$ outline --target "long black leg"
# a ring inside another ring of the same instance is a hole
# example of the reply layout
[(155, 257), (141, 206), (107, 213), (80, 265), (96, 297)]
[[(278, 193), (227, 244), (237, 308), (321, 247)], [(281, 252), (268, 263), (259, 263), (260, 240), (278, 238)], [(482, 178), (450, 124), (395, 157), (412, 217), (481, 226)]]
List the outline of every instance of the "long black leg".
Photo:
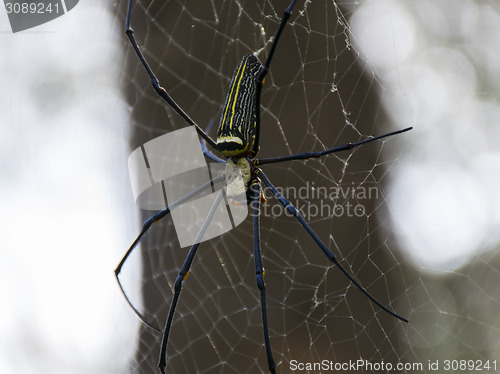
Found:
[[(205, 155), (214, 161), (218, 163), (226, 163), (226, 160), (223, 159), (216, 155), (211, 151), (207, 148), (207, 143), (203, 138), (200, 143), (201, 145), (202, 150)], [(209, 121), (206, 131), (207, 134), (210, 133), (210, 130), (215, 122), (213, 118)]]
[(169, 214), (172, 208), (183, 203), (193, 197), (197, 195), (208, 188), (212, 185), (220, 181), (224, 180), (224, 176), (219, 176), (202, 185), (160, 211), (156, 213), (144, 222), (142, 229), (121, 260), (115, 270), (115, 275), (120, 287), (120, 288), (128, 303), (137, 315), (146, 325), (159, 332), (162, 332), (146, 319), (140, 311), (133, 305), (125, 291), (119, 279), (119, 275), (124, 264), (135, 248), (138, 245), (145, 234), (151, 227), (155, 223), (159, 221)]
[(346, 277), (366, 296), (376, 305), (389, 314), (405, 322), (409, 321), (393, 312), (383, 305), (372, 296), (356, 281), (353, 278), (340, 264), (333, 253), (329, 250), (313, 231), (294, 206), (285, 198), (284, 198), (269, 180), (265, 174), (259, 169), (258, 169), (256, 174), (265, 184), (271, 191), (285, 209), (295, 217), (309, 234), (328, 258), (332, 262), (339, 267)]
[(226, 160), (223, 159), (219, 157), (212, 152), (207, 148), (207, 144), (205, 140), (203, 138), (201, 142), (201, 147), (204, 154), (212, 160), (218, 163), (226, 163)]
[(277, 45), (280, 37), (283, 30), (286, 25), (296, 1), (297, 0), (292, 0), (288, 7), (284, 12), (280, 25), (275, 35), (269, 54), (265, 63), (262, 67), (257, 77), (256, 98), (256, 133), (253, 150), (252, 150), (255, 155), (258, 153), (259, 147), (260, 125), (260, 103), (262, 87), (265, 77), (269, 71), (271, 62)]
[(269, 70), (272, 59), (277, 45), (282, 32), (291, 14), (293, 8), (295, 4), (296, 0), (292, 0), (287, 9), (285, 9), (280, 25), (277, 31), (272, 44), (269, 54), (265, 63), (261, 69), (257, 78), (258, 82), (262, 83)]
[(130, 22), (133, 0), (129, 0), (126, 19), (126, 33), (137, 55), (145, 69), (151, 80), (151, 83), (157, 94), (173, 108), (186, 122), (195, 127), (199, 135), (203, 137), (214, 149), (217, 149), (216, 143), (185, 113), (183, 109), (178, 106), (163, 87), (160, 86), (160, 82), (151, 69), (136, 42), (133, 29), (130, 26)]
[(165, 374), (166, 362), (166, 354), (169, 335), (178, 300), (182, 289), (182, 281), (186, 278), (198, 248), (199, 244), (209, 225), (218, 207), (222, 200), (226, 190), (221, 190), (218, 194), (195, 240), (195, 242), (189, 251), (187, 256), (174, 284), (174, 295), (164, 330), (158, 366), (162, 374)]
[(261, 306), (264, 338), (269, 369), (271, 373), (275, 373), (276, 364), (273, 358), (271, 349), (268, 325), (266, 301), (265, 293), (266, 289), (264, 279), (264, 272), (261, 255), (260, 242), (260, 212), (261, 190), (260, 182), (256, 177), (252, 182), (250, 187), (251, 189), (251, 205), (253, 217), (254, 255), (254, 260), (255, 264), (257, 285), (260, 291), (261, 301)]
[(409, 127), (404, 129), (395, 131), (354, 143), (348, 143), (337, 147), (322, 151), (316, 152), (309, 152), (298, 154), (293, 155), (270, 158), (254, 160), (254, 165), (258, 166), (266, 164), (277, 163), (287, 161), (304, 159), (317, 158), (329, 154), (346, 150), (349, 150), (373, 141), (405, 132), (410, 130), (414, 127)]

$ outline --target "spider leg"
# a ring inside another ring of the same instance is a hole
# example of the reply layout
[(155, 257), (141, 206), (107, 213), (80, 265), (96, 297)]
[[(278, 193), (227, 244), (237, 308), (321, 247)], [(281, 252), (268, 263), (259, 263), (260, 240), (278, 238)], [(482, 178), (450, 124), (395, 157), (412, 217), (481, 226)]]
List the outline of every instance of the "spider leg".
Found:
[(144, 315), (133, 305), (120, 282), (119, 275), (123, 266), (133, 251), (140, 242), (143, 237), (153, 224), (159, 221), (170, 213), (172, 208), (183, 203), (193, 197), (194, 197), (214, 184), (220, 181), (224, 180), (224, 176), (219, 176), (205, 183), (178, 200), (156, 213), (145, 221), (141, 231), (129, 248), (119, 263), (115, 270), (115, 275), (121, 290), (127, 302), (141, 320), (144, 323), (156, 331), (161, 332), (161, 330), (156, 327), (146, 319)]
[(200, 143), (201, 145), (202, 150), (205, 155), (212, 160), (218, 163), (226, 163), (226, 160), (223, 159), (214, 154), (212, 151), (207, 148), (207, 144), (205, 140), (203, 138)]
[(391, 132), (375, 137), (363, 140), (359, 142), (353, 143), (348, 143), (337, 147), (322, 151), (316, 152), (309, 152), (298, 154), (264, 159), (254, 160), (254, 165), (258, 166), (262, 165), (302, 159), (318, 158), (328, 154), (352, 149), (370, 142), (405, 132), (410, 130), (414, 127), (409, 127), (404, 129)]
[(272, 46), (266, 61), (262, 67), (256, 80), (262, 85), (263, 81), (269, 70), (272, 59), (277, 45), (282, 32), (291, 14), (293, 8), (295, 4), (296, 0), (292, 0), (288, 7), (285, 10), (279, 27), (275, 35)]
[(174, 294), (165, 326), (163, 336), (158, 366), (162, 374), (165, 374), (166, 362), (166, 354), (169, 335), (178, 300), (182, 289), (182, 282), (187, 276), (200, 243), (217, 209), (225, 194), (225, 190), (223, 188), (218, 194), (195, 240), (195, 242), (190, 249), (187, 256), (174, 284)]
[(164, 88), (160, 86), (160, 82), (153, 72), (141, 51), (135, 39), (134, 32), (130, 26), (130, 22), (133, 0), (129, 0), (126, 19), (126, 33), (138, 57), (150, 78), (151, 79), (151, 83), (157, 94), (173, 108), (187, 123), (195, 127), (199, 135), (205, 139), (215, 150), (217, 148), (215, 141), (210, 138), (188, 115), (170, 96)]
[(259, 148), (260, 124), (260, 104), (262, 87), (264, 82), (265, 77), (269, 71), (271, 62), (280, 37), (283, 30), (286, 25), (296, 1), (297, 0), (292, 0), (288, 7), (285, 10), (278, 29), (275, 35), (269, 54), (265, 63), (262, 67), (257, 77), (256, 98), (255, 107), (256, 113), (256, 131), (254, 145), (252, 152), (257, 155)]
[(320, 248), (328, 258), (332, 262), (339, 267), (344, 274), (356, 287), (376, 305), (389, 314), (405, 322), (409, 321), (393, 312), (383, 305), (372, 296), (356, 281), (353, 278), (340, 264), (333, 253), (329, 250), (314, 232), (307, 223), (294, 206), (284, 197), (279, 192), (259, 168), (256, 173), (257, 175), (271, 191), (284, 208), (296, 218)]
[(275, 373), (276, 364), (273, 358), (270, 341), (268, 326), (267, 312), (265, 291), (266, 291), (264, 279), (264, 272), (261, 255), (260, 242), (260, 213), (261, 191), (260, 181), (256, 178), (254, 178), (251, 184), (250, 188), (252, 192), (251, 197), (251, 204), (253, 217), (254, 257), (256, 272), (257, 285), (260, 291), (261, 301), (261, 306), (264, 336), (268, 365), (270, 372)]
[[(202, 139), (200, 142), (203, 153), (208, 157), (214, 161), (218, 163), (226, 163), (226, 160), (223, 159), (214, 154), (211, 150), (208, 149), (206, 140)], [(209, 122), (208, 126), (207, 127), (206, 132), (209, 133), (214, 123), (214, 119), (212, 118)]]

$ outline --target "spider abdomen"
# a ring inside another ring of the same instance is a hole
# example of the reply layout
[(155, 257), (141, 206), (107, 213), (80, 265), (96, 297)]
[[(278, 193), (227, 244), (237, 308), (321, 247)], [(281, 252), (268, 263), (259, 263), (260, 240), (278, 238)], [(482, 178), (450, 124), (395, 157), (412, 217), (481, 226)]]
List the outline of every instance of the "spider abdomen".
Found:
[(255, 142), (256, 132), (256, 100), (257, 78), (262, 65), (258, 58), (250, 54), (246, 54), (239, 62), (234, 72), (228, 91), (222, 113), (217, 135), (216, 143), (219, 150), (224, 156), (229, 157), (244, 154), (252, 150)]

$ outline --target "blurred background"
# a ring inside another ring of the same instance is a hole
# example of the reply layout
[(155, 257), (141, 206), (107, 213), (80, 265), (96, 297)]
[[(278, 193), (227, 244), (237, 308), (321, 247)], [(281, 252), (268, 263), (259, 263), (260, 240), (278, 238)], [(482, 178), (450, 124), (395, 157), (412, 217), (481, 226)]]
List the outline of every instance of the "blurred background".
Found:
[[(357, 280), (382, 303), (411, 321), (406, 325), (373, 306), (326, 258), (293, 218), (268, 214), (261, 218), (261, 238), (266, 277), (271, 342), (279, 373), (288, 373), (290, 360), (309, 362), (366, 359), (372, 362), (421, 363), (438, 360), (494, 360), (500, 357), (499, 282), (500, 200), (496, 189), (500, 182), (499, 115), (500, 8), (494, 1), (406, 1), (306, 2), (298, 0), (278, 47), (262, 96), (261, 158), (324, 149), (413, 125), (413, 131), (322, 159), (266, 166), (265, 172), (276, 186), (317, 190), (323, 187), (361, 192), (374, 186), (376, 196), (334, 196), (322, 194), (289, 199), (306, 210), (321, 203), (346, 209), (352, 203), (364, 206), (362, 216), (320, 215), (307, 217), (313, 229)], [(112, 272), (150, 214), (135, 207), (127, 170), (129, 152), (150, 140), (187, 124), (156, 95), (124, 34), (126, 3), (86, 0), (64, 16), (36, 28), (12, 34), (4, 7), (0, 7), (0, 36), (4, 52), (0, 56), (1, 204), (0, 287), (3, 302), (0, 311), (0, 373), (155, 373), (161, 335), (141, 325), (121, 293)], [(203, 129), (218, 118), (234, 68), (243, 54), (254, 53), (264, 62), (288, 0), (194, 2), (196, 1), (138, 1), (132, 13), (132, 27), (148, 61), (171, 96)], [(230, 233), (202, 244), (184, 287), (169, 341), (168, 372), (253, 373), (267, 371), (258, 292), (255, 282), (250, 218)], [(189, 248), (181, 248), (169, 217), (152, 229), (123, 269), (124, 285), (134, 302), (157, 326), (163, 326), (172, 297), (171, 288)], [(268, 213), (277, 202), (268, 200)]]

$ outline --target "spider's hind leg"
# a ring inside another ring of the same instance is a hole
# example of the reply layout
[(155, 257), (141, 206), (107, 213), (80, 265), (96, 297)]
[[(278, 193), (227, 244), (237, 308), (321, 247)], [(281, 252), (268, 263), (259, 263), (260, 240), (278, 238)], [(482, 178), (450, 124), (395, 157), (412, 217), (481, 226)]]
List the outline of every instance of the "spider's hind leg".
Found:
[(159, 80), (154, 73), (145, 58), (135, 38), (134, 32), (131, 26), (131, 17), (133, 2), (133, 0), (129, 0), (127, 11), (126, 19), (125, 32), (136, 54), (147, 73), (150, 79), (152, 85), (158, 95), (166, 102), (190, 125), (194, 126), (199, 135), (202, 136), (215, 150), (216, 146), (215, 141), (208, 136), (189, 116), (172, 98), (164, 88), (160, 84)]

